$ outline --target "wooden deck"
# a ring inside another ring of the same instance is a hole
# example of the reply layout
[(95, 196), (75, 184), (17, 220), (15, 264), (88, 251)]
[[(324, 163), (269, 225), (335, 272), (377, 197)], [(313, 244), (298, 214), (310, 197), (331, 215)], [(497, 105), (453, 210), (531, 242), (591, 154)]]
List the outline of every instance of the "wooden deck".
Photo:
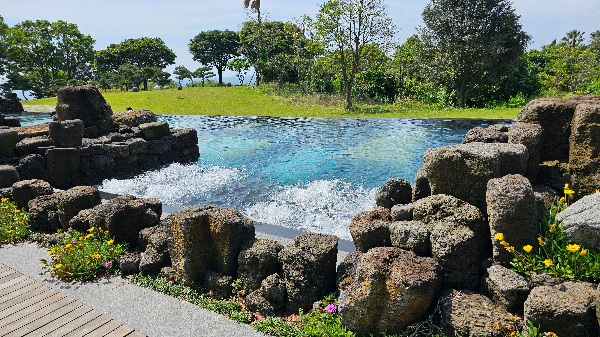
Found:
[(14, 337), (19, 336), (88, 336), (93, 337), (100, 336), (119, 337), (123, 336), (134, 337), (141, 337), (146, 336), (132, 328), (97, 312), (90, 308), (10, 268), (0, 264), (0, 336)]

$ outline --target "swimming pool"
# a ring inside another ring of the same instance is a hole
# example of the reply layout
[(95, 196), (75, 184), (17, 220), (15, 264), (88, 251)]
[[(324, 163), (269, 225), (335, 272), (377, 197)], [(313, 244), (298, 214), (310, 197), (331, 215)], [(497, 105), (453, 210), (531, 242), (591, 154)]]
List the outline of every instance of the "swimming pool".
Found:
[(422, 165), (422, 154), (428, 148), (460, 143), (469, 129), (500, 122), (496, 120), (393, 119), (365, 118), (312, 118), (158, 115), (159, 121), (167, 121), (174, 128), (192, 127), (198, 131), (200, 158), (196, 164), (189, 165), (173, 164), (156, 171), (148, 172), (127, 180), (107, 179), (98, 188), (106, 192), (158, 198), (165, 204), (180, 206), (196, 204), (210, 204), (235, 208), (256, 221), (313, 232), (334, 234), (345, 239), (350, 239), (348, 227), (351, 219), (358, 212), (371, 209), (375, 206), (374, 197), (377, 191), (386, 180), (393, 177), (403, 178), (413, 182), (415, 173)]

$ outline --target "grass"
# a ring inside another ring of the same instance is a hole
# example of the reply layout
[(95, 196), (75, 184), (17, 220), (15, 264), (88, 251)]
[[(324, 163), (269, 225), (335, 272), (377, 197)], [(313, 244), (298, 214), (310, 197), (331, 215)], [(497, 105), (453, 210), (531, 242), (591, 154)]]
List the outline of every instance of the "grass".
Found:
[[(158, 114), (266, 116), (315, 117), (373, 117), (414, 118), (464, 118), (487, 119), (511, 119), (516, 118), (520, 108), (498, 109), (463, 109), (439, 106), (413, 101), (402, 101), (392, 104), (382, 104), (356, 103), (356, 110), (350, 111), (345, 110), (343, 101), (337, 97), (321, 95), (308, 96), (297, 94), (279, 95), (268, 93), (245, 86), (236, 86), (232, 87), (186, 87), (181, 90), (171, 90), (132, 92), (111, 92), (102, 94), (115, 112), (124, 112), (130, 105), (134, 110), (143, 109), (148, 109)], [(56, 97), (35, 100), (23, 101), (23, 105), (56, 105)]]
[(7, 198), (2, 198), (0, 202), (0, 245), (12, 242), (16, 242), (23, 241), (28, 235), (30, 231), (28, 224), (28, 216), (27, 212), (17, 209), (14, 204)]

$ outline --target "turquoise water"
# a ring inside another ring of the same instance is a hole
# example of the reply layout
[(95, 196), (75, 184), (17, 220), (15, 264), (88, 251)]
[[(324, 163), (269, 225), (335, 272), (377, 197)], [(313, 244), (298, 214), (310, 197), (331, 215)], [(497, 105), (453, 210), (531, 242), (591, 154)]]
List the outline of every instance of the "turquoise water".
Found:
[(315, 232), (332, 233), (349, 240), (348, 224), (355, 213), (375, 207), (374, 195), (388, 178), (399, 177), (413, 182), (415, 173), (422, 165), (422, 154), (428, 148), (460, 143), (468, 130), (476, 126), (485, 126), (499, 121), (471, 120), (346, 118), (287, 118), (263, 117), (158, 115), (158, 119), (166, 121), (174, 128), (192, 127), (198, 131), (200, 158), (196, 164), (188, 165), (175, 164), (125, 180), (105, 180), (99, 188), (108, 192), (121, 194), (128, 193), (143, 197), (155, 197), (167, 204), (180, 206), (196, 204), (210, 204), (232, 207), (257, 221)]

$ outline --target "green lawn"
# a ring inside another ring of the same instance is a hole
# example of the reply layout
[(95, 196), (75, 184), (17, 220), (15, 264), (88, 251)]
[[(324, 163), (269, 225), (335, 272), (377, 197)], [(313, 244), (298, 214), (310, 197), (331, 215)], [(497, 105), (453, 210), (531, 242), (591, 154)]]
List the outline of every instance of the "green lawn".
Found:
[[(508, 109), (473, 109), (439, 108), (435, 106), (413, 101), (405, 101), (392, 104), (373, 105), (367, 104), (356, 104), (357, 108), (353, 111), (346, 111), (341, 100), (329, 97), (306, 96), (296, 95), (280, 96), (266, 93), (244, 86), (232, 87), (186, 87), (181, 90), (164, 90), (158, 91), (102, 93), (106, 100), (112, 106), (113, 112), (124, 112), (130, 105), (134, 110), (148, 109), (158, 114), (238, 115), (259, 116), (336, 117), (383, 117), (406, 118), (475, 118), (498, 119), (512, 119), (516, 117), (520, 109), (516, 108)], [(36, 100), (22, 101), (23, 105), (56, 105), (56, 97)]]

